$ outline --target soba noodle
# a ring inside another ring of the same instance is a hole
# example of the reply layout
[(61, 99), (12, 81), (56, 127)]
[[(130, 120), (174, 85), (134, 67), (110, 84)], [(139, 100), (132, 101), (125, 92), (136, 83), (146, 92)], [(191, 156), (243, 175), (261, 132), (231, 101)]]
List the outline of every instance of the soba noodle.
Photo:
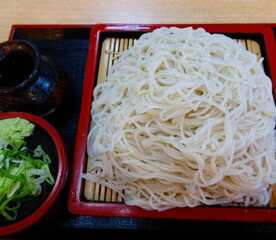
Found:
[(241, 45), (227, 36), (219, 34), (211, 34), (202, 29), (183, 28), (161, 28), (149, 33), (143, 34), (133, 47), (123, 53), (116, 62), (104, 82), (97, 85), (94, 91), (94, 99), (92, 105), (92, 115), (91, 128), (88, 139), (88, 151), (91, 168), (82, 177), (111, 188), (122, 196), (126, 204), (139, 206), (145, 209), (164, 210), (175, 207), (237, 203), (246, 206), (262, 206), (268, 203), (271, 192), (271, 185), (276, 182), (275, 139), (274, 129), (276, 112), (273, 100), (271, 80), (265, 74), (260, 60)]

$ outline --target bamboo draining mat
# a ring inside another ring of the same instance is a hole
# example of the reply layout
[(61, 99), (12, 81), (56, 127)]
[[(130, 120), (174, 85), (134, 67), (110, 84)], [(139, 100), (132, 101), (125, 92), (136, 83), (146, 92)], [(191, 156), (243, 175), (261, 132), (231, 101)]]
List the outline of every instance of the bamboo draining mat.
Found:
[[(102, 82), (105, 80), (106, 76), (110, 71), (111, 67), (117, 59), (120, 54), (129, 48), (135, 43), (135, 39), (123, 38), (108, 38), (103, 41), (102, 46), (99, 65), (97, 84)], [(97, 183), (93, 183), (86, 180), (84, 190), (84, 195), (87, 200), (95, 202), (122, 202), (122, 199), (116, 192), (109, 188), (103, 186)], [(89, 160), (86, 168), (89, 169)]]
[[(101, 52), (99, 66), (98, 74), (97, 83), (99, 83), (105, 80), (106, 76), (110, 70), (112, 66), (122, 52), (131, 47), (134, 43), (136, 39), (130, 38), (106, 38), (103, 42)], [(95, 183), (85, 180), (84, 194), (85, 198), (89, 201), (96, 202), (122, 202), (122, 199), (116, 192), (109, 188), (103, 186), (97, 183)], [(256, 54), (260, 59), (261, 55), (261, 51), (260, 46), (256, 41), (252, 40), (247, 40), (239, 39), (237, 41), (246, 47), (250, 51)], [(276, 186), (273, 187), (273, 192), (271, 200), (269, 204), (270, 207), (276, 207)], [(89, 160), (88, 162), (87, 169), (89, 168)]]

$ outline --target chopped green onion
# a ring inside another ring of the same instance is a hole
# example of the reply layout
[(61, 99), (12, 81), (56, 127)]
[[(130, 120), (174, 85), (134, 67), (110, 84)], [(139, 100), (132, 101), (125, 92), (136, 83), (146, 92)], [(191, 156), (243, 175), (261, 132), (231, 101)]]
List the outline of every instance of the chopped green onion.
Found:
[[(49, 168), (49, 165), (51, 161), (49, 156), (43, 149), (41, 145), (39, 145), (33, 150), (29, 149), (24, 138), (29, 136), (32, 132), (33, 127), (29, 122), (17, 120), (8, 122), (9, 126), (12, 130), (12, 132), (18, 139), (13, 139), (13, 135), (11, 134), (7, 137), (5, 137), (5, 133), (1, 131), (3, 129), (7, 132), (2, 119), (0, 122), (0, 218), (1, 216), (9, 221), (16, 219), (18, 211), (22, 202), (41, 194), (42, 184), (47, 183), (45, 184), (54, 185), (54, 179)], [(22, 123), (27, 124), (27, 131), (20, 124)], [(11, 126), (14, 121), (16, 127)], [(1, 136), (6, 138), (1, 139)]]

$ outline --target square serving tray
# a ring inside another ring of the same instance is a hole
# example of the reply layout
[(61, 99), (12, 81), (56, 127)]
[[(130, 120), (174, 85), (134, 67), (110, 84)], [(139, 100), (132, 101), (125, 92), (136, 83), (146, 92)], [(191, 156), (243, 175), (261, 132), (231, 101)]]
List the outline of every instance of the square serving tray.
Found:
[(151, 25), (127, 25), (105, 24), (98, 24), (92, 29), (90, 37), (90, 44), (83, 88), (82, 100), (77, 133), (75, 141), (75, 147), (70, 186), (68, 202), (68, 206), (70, 211), (75, 214), (98, 216), (161, 218), (202, 220), (254, 221), (276, 221), (276, 209), (273, 209), (275, 203), (273, 194), (270, 206), (264, 208), (220, 207), (206, 207), (184, 208), (177, 208), (161, 212), (155, 211), (147, 211), (137, 207), (125, 205), (115, 192), (98, 184), (88, 182), (81, 178), (82, 173), (86, 171), (87, 165), (86, 143), (90, 124), (90, 118), (91, 104), (93, 97), (93, 89), (97, 83), (103, 81), (110, 68), (116, 59), (116, 55), (123, 51), (132, 45), (135, 40), (142, 34), (163, 26), (192, 27), (202, 27), (210, 32), (222, 33), (230, 36), (245, 45), (247, 49), (255, 53), (260, 57), (264, 57), (264, 67), (267, 74), (271, 77), (273, 84), (273, 92), (276, 93), (276, 50), (274, 29), (275, 25), (271, 24), (177, 24), (163, 25), (159, 24)]

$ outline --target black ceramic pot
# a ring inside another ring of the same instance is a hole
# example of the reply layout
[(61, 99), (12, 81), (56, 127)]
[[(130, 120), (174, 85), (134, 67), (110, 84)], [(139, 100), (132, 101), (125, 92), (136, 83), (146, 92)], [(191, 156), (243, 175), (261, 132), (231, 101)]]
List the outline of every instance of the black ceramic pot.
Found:
[(63, 71), (56, 66), (50, 59), (40, 54), (37, 48), (32, 44), (26, 41), (20, 40), (14, 40), (0, 43), (0, 111), (21, 111), (33, 113), (42, 116), (48, 115), (54, 112), (60, 108), (65, 98), (67, 85), (66, 76)]

